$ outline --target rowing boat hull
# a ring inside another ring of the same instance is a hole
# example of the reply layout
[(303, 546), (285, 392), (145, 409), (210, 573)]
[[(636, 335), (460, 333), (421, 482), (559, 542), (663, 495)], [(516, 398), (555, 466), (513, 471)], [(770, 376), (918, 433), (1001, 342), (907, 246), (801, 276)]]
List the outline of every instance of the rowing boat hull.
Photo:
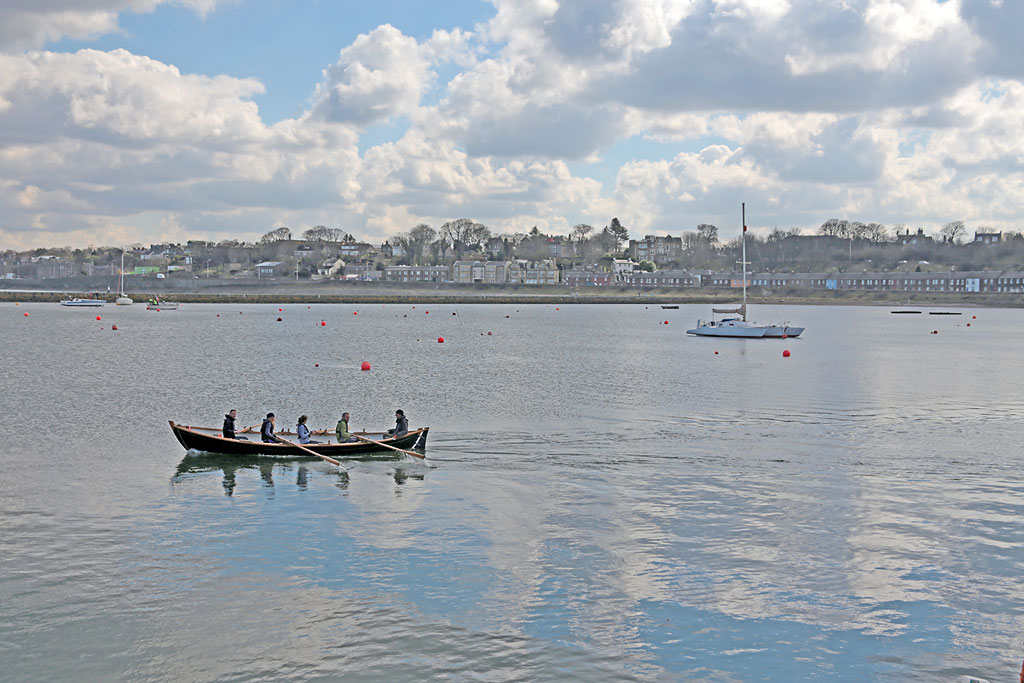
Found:
[[(183, 426), (170, 421), (171, 430), (183, 448), (209, 453), (250, 456), (271, 456), (315, 459), (306, 452), (289, 444), (275, 443), (263, 443), (257, 434), (252, 435), (256, 440), (228, 439), (218, 435), (200, 433), (189, 427)], [(308, 449), (322, 455), (337, 459), (352, 457), (364, 459), (368, 456), (398, 458), (401, 454), (376, 443), (359, 442), (339, 443), (333, 442), (303, 445)], [(381, 443), (403, 449), (420, 451), (424, 451), (429, 427), (410, 432), (402, 437), (385, 439)]]

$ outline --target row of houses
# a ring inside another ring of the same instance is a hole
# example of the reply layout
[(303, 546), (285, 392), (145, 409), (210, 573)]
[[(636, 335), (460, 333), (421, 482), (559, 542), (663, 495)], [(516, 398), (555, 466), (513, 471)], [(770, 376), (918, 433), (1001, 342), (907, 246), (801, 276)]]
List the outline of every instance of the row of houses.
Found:
[[(747, 287), (770, 290), (828, 291), (948, 292), (961, 293), (975, 293), (1024, 292), (1024, 271), (1006, 270), (1005, 271), (931, 272), (793, 273), (747, 273)], [(713, 288), (741, 288), (743, 284), (743, 273), (698, 273), (682, 270), (666, 270), (650, 273), (639, 271), (619, 274), (590, 271), (566, 271), (565, 284), (570, 285), (628, 286), (646, 288), (679, 288), (690, 287)]]
[(507, 261), (490, 261), (460, 260), (449, 266), (389, 266), (384, 269), (383, 276), (385, 280), (403, 282), (447, 282), (459, 284), (487, 284), (558, 285), (561, 280), (561, 272), (552, 260), (535, 261), (517, 260)]

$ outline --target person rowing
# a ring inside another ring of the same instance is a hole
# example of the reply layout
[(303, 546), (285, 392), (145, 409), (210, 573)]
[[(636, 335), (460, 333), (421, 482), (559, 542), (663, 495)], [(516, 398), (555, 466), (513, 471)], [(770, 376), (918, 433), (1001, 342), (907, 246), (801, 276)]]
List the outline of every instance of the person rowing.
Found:
[(396, 420), (396, 425), (394, 429), (388, 430), (387, 434), (394, 438), (398, 438), (407, 434), (409, 430), (407, 417), (406, 418), (403, 410), (400, 409), (395, 412)]
[(322, 442), (311, 440), (310, 435), (323, 435), (327, 433), (326, 429), (311, 432), (306, 425), (308, 418), (306, 415), (301, 415), (298, 421), (296, 431), (299, 444), (316, 444)]
[(274, 434), (275, 414), (271, 412), (267, 414), (267, 415), (261, 426), (260, 432), (262, 441), (265, 443), (275, 443), (280, 441)]
[(336, 429), (337, 443), (343, 443), (356, 442), (360, 440), (351, 434), (349, 430), (350, 413), (345, 412), (337, 424)]
[[(222, 428), (222, 433), (224, 438), (239, 440), (248, 440), (246, 437), (238, 436), (235, 429), (235, 420), (237, 416), (237, 411), (233, 409), (226, 414)], [(252, 431), (253, 427), (247, 427), (241, 432), (247, 433)]]

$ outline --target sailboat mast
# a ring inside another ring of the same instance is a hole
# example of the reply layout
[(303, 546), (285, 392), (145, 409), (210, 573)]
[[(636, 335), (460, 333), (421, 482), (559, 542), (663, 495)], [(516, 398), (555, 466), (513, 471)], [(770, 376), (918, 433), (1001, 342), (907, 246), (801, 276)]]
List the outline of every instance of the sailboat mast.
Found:
[(742, 232), (741, 236), (742, 242), (742, 256), (743, 278), (743, 320), (746, 321), (747, 284), (747, 279), (745, 247), (745, 235), (747, 228), (745, 218), (745, 202), (741, 203), (742, 217)]
[(122, 248), (121, 263), (119, 281), (119, 291), (118, 296), (124, 296), (123, 278), (124, 272), (124, 252)]

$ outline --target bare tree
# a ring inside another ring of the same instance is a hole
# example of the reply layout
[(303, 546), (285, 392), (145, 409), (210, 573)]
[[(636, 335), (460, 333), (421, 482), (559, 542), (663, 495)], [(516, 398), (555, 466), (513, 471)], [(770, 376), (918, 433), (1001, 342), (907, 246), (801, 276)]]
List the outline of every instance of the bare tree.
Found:
[(717, 244), (719, 240), (718, 235), (718, 230), (715, 225), (702, 223), (697, 226), (697, 233), (705, 244), (705, 245), (710, 246)]
[(260, 240), (260, 245), (266, 245), (275, 242), (289, 240), (293, 237), (290, 229), (286, 227), (281, 227), (270, 231), (263, 235)]
[(329, 241), (334, 231), (331, 229), (323, 225), (317, 225), (301, 233), (304, 241)]
[(949, 242), (955, 244), (960, 244), (966, 232), (966, 227), (963, 221), (958, 220), (947, 223), (941, 228), (940, 235)]
[(466, 248), (478, 245), (489, 237), (490, 231), (486, 226), (468, 218), (461, 218), (444, 223), (440, 229), (441, 236), (446, 237), (456, 251), (459, 258), (461, 258)]
[(866, 224), (866, 236), (870, 241), (878, 243), (889, 241), (890, 237), (888, 229), (883, 225), (876, 222)]
[(831, 218), (824, 222), (819, 229), (819, 235), (844, 238), (848, 237), (849, 227), (849, 222), (845, 220), (841, 220), (836, 218)]
[(417, 264), (421, 262), (423, 252), (426, 247), (434, 241), (437, 236), (437, 232), (430, 226), (426, 224), (418, 224), (409, 231), (407, 239), (407, 247), (411, 252), (410, 256), (413, 264)]

